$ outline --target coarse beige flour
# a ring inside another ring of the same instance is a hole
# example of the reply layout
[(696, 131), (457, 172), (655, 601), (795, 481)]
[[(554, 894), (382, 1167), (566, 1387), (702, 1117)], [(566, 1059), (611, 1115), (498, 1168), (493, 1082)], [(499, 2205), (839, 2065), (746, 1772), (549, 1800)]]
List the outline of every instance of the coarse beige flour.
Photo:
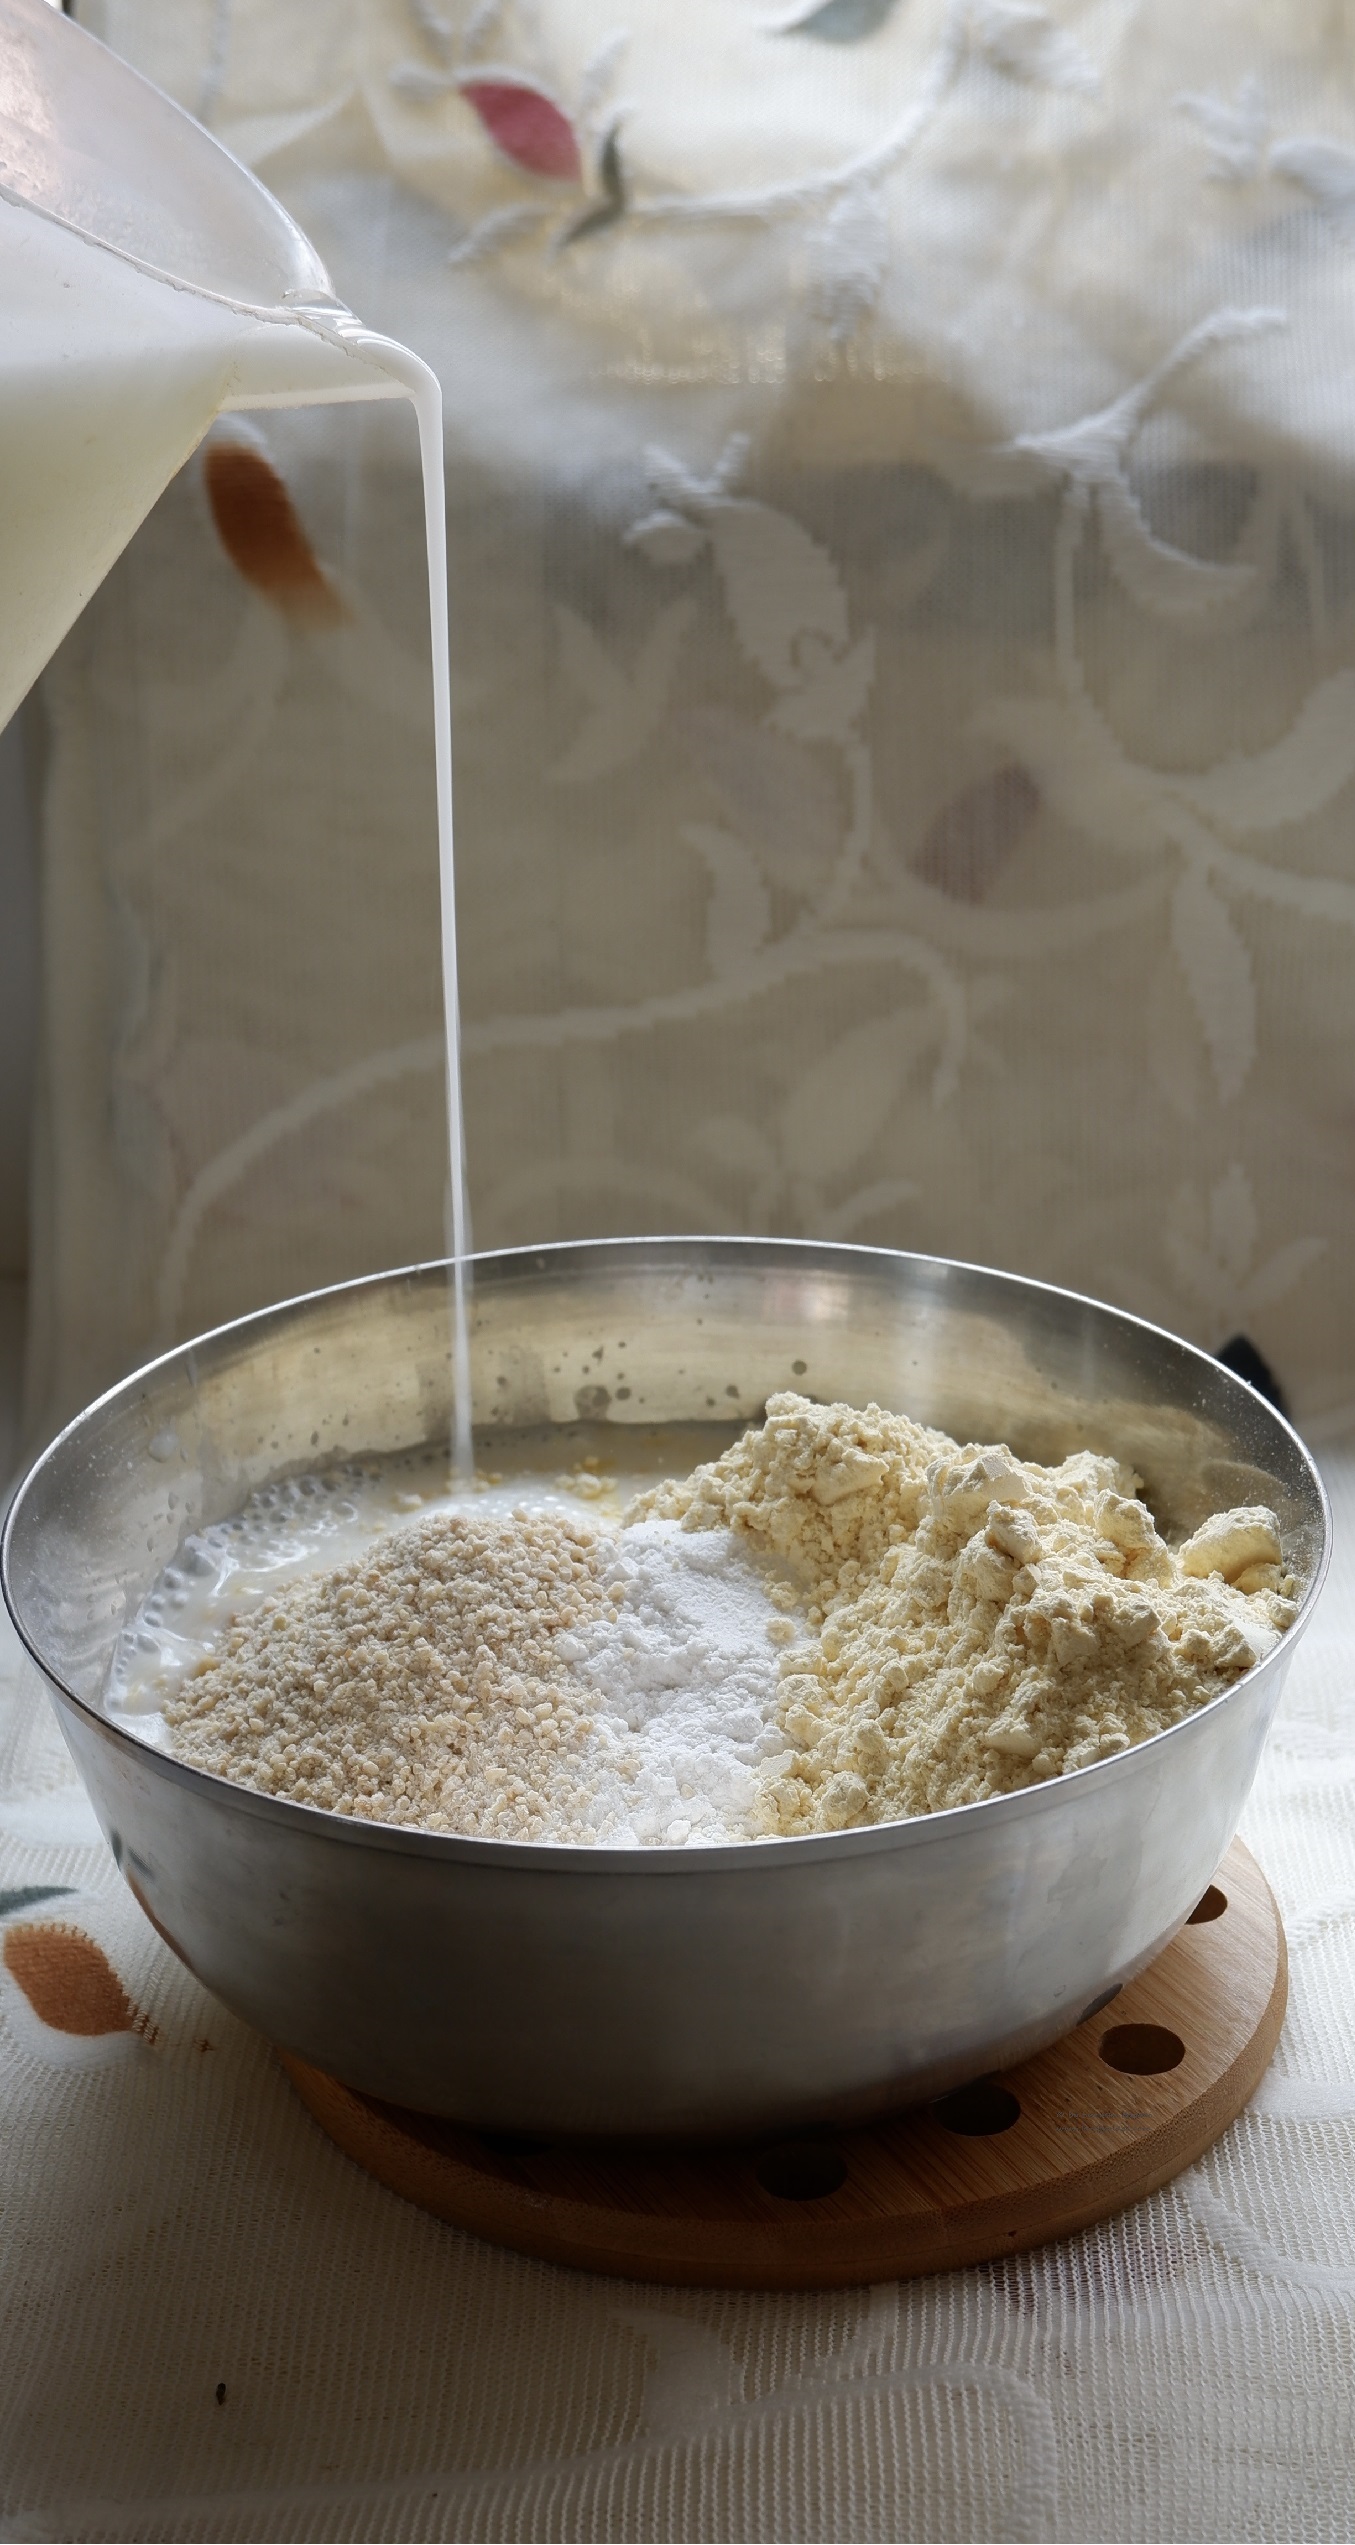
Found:
[(558, 1650), (559, 1637), (605, 1608), (604, 1544), (597, 1532), (556, 1512), (516, 1515), (443, 1514), (413, 1523), (380, 1540), (366, 1556), (268, 1597), (164, 1704), (178, 1755), (255, 1788), (350, 1815), (389, 1822), (537, 1837), (576, 1821), (581, 1836), (591, 1815), (582, 1750), (588, 1734), (583, 1698)]
[(283, 1582), (180, 1674), (160, 1701), (176, 1754), (259, 1789), (360, 1817), (474, 1834), (593, 1844), (701, 1844), (891, 1821), (1003, 1794), (1112, 1755), (1183, 1719), (1265, 1655), (1296, 1611), (1272, 1513), (1254, 1508), (1216, 1515), (1176, 1550), (1165, 1545), (1125, 1466), (1083, 1450), (1052, 1469), (1018, 1461), (1005, 1447), (963, 1447), (900, 1416), (782, 1395), (722, 1457), (639, 1495), (620, 1522), (594, 1509), (444, 1509), (387, 1532), (346, 1565)]

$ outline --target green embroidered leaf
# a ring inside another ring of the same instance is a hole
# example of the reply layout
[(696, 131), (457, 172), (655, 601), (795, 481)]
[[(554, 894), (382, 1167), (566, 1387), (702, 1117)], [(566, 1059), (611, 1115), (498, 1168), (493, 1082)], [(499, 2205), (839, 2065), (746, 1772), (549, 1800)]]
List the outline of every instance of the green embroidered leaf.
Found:
[(839, 44), (855, 43), (876, 32), (891, 14), (895, 0), (821, 0), (804, 16), (783, 22), (774, 29), (777, 33), (809, 36), (818, 41)]
[(598, 173), (603, 199), (590, 207), (566, 231), (561, 244), (566, 247), (611, 226), (623, 216), (629, 204), (619, 148), (619, 128), (613, 128), (604, 141), (599, 160)]
[(35, 1885), (0, 1891), (0, 1918), (59, 1897), (73, 1896), (71, 1886), (45, 1886)]

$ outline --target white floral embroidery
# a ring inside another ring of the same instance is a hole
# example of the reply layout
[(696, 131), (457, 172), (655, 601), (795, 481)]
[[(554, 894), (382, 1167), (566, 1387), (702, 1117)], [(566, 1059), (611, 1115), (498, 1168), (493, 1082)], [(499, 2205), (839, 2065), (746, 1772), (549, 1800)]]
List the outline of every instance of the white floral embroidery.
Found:
[(1305, 137), (1275, 144), (1268, 155), (1271, 172), (1299, 185), (1347, 238), (1355, 231), (1355, 151), (1318, 137)]
[(549, 773), (557, 783), (579, 784), (623, 767), (640, 753), (658, 727), (666, 711), (679, 654), (696, 614), (691, 599), (678, 599), (660, 613), (648, 637), (627, 664), (615, 661), (586, 622), (563, 603), (553, 605), (564, 672), (587, 700), (588, 714), (577, 736)]
[(1209, 146), (1212, 163), (1210, 176), (1218, 182), (1241, 184), (1253, 182), (1263, 174), (1270, 123), (1260, 82), (1253, 74), (1243, 77), (1231, 101), (1208, 94), (1182, 93), (1173, 101), (1178, 111), (1188, 115), (1198, 125)]
[[(836, 916), (851, 897), (869, 850), (874, 812), (870, 755), (857, 735), (874, 678), (874, 642), (870, 631), (851, 644), (845, 589), (828, 553), (785, 513), (733, 492), (747, 455), (744, 439), (733, 436), (708, 477), (697, 477), (669, 453), (654, 447), (645, 454), (649, 484), (659, 503), (627, 535), (656, 562), (683, 563), (693, 552), (673, 535), (685, 523), (710, 548), (735, 634), (745, 655), (781, 694), (765, 719), (770, 731), (789, 738), (836, 743), (843, 755), (851, 798), (851, 816), (821, 907), (821, 917)], [(934, 572), (938, 552), (930, 543), (921, 554), (924, 573)], [(765, 736), (750, 747), (768, 760)]]
[(1256, 574), (1250, 562), (1218, 564), (1192, 556), (1163, 541), (1151, 530), (1125, 473), (1132, 440), (1173, 379), (1186, 367), (1218, 349), (1247, 342), (1287, 324), (1282, 310), (1256, 308), (1220, 310), (1191, 329), (1149, 373), (1100, 411), (1065, 427), (1017, 436), (1004, 450), (1013, 460), (1029, 459), (1064, 477), (1082, 508), (1094, 497), (1107, 554), (1126, 589), (1141, 605), (1173, 618), (1192, 618), (1250, 589)]
[(889, 263), (891, 237), (879, 187), (863, 181), (844, 191), (810, 240), (811, 307), (837, 341), (846, 340), (876, 305)]
[(1187, 1180), (1179, 1184), (1168, 1205), (1162, 1230), (1162, 1251), (1172, 1284), (1165, 1294), (1149, 1276), (1129, 1266), (1116, 1267), (1121, 1293), (1154, 1320), (1192, 1333), (1214, 1349), (1237, 1334), (1250, 1335), (1264, 1314), (1288, 1296), (1326, 1252), (1326, 1239), (1314, 1236), (1292, 1237), (1258, 1263), (1259, 1218), (1250, 1175), (1236, 1160), (1207, 1190)]
[(1247, 186), (1269, 175), (1299, 187), (1345, 237), (1355, 236), (1355, 150), (1317, 134), (1271, 139), (1274, 127), (1259, 81), (1253, 75), (1242, 79), (1232, 101), (1206, 93), (1181, 93), (1173, 103), (1199, 126), (1210, 151), (1210, 177), (1219, 182)]
[(772, 928), (772, 900), (756, 860), (744, 842), (729, 830), (705, 822), (684, 824), (682, 836), (703, 860), (709, 872), (712, 886), (706, 921), (706, 959), (713, 975), (738, 975), (746, 963), (765, 943)]
[(971, 44), (996, 68), (1014, 79), (1077, 91), (1093, 91), (1099, 84), (1097, 71), (1089, 55), (1067, 31), (1057, 26), (1046, 11), (1027, 0), (971, 0), (968, 23)]

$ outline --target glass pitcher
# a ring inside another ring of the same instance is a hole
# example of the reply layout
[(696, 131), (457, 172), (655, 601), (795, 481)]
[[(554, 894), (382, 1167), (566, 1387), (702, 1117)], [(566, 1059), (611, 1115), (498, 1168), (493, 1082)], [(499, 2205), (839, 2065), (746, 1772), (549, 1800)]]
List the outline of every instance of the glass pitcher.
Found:
[(0, 727), (8, 718), (122, 548), (218, 414), (233, 408), (408, 395), (429, 381), (422, 365), (362, 330), (334, 296), (326, 271), (304, 235), (258, 182), (181, 109), (45, 0), (0, 0)]

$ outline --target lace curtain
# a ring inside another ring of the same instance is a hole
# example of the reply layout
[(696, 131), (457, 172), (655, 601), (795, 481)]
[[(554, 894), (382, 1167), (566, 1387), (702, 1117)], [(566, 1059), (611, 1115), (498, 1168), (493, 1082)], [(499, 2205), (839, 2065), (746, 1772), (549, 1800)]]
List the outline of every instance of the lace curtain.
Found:
[[(1343, 25), (1298, 7), (1038, 6), (1019, 0), (837, 0), (780, 13), (743, 0), (630, 10), (592, 0), (437, 9), (400, 0), (205, 0), (169, 14), (137, 0), (89, 0), (90, 23), (210, 122), (300, 217), (352, 303), (432, 358), (447, 390), (469, 1137), (478, 1243), (669, 1227), (816, 1233), (980, 1257), (1109, 1296), (1214, 1346), (1249, 1338), (1317, 1436), (1342, 1432), (1355, 1408), (1347, 1287), (1355, 1066), (1346, 1021), (1355, 921), (1348, 825), (1355, 763), (1354, 120)], [(217, 428), (292, 505), (283, 554), (260, 560), (189, 464), (46, 676), (47, 1041), (31, 1409), (48, 1420), (156, 1344), (305, 1285), (441, 1248), (442, 1154), (426, 631), (413, 425), (386, 410), (339, 409)]]

